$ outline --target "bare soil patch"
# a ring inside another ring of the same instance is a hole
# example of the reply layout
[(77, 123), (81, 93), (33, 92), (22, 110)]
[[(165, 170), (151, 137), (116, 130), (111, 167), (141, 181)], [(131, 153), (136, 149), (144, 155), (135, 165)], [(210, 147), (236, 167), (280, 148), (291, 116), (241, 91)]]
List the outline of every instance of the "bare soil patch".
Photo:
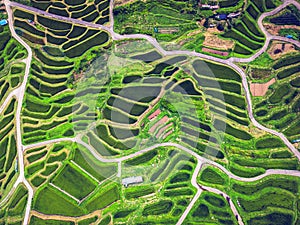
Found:
[(270, 23), (265, 23), (263, 24), (266, 29), (270, 34), (275, 35), (279, 35), (279, 31), (282, 29), (295, 29), (300, 30), (300, 26), (292, 25), (277, 25)]
[(223, 56), (227, 56), (230, 54), (227, 52), (225, 52), (217, 50), (205, 48), (202, 48), (202, 51), (215, 54)]
[(266, 93), (270, 85), (271, 85), (276, 82), (275, 78), (274, 78), (269, 81), (265, 83), (250, 83), (250, 90), (253, 96), (264, 96)]
[(292, 52), (297, 52), (297, 51), (294, 45), (290, 43), (286, 43), (275, 41), (271, 44), (271, 45), (268, 51), (268, 53), (272, 59), (277, 59), (283, 56), (284, 55), (288, 54)]
[(138, 0), (115, 0), (114, 3), (115, 6), (121, 6), (127, 4), (132, 3)]
[(234, 46), (234, 41), (230, 40), (226, 40), (222, 39), (216, 35), (210, 33), (206, 33), (205, 35), (205, 39), (203, 43), (203, 46), (214, 48), (221, 50), (225, 50), (232, 49)]
[(170, 119), (166, 116), (165, 116), (156, 123), (149, 129), (149, 133), (153, 134), (156, 129), (161, 125), (167, 123), (169, 120)]

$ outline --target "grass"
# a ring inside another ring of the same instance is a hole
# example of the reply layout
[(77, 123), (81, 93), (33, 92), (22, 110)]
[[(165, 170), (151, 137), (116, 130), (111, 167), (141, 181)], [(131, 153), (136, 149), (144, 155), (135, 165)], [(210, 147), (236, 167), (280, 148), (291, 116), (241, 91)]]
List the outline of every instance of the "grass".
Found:
[(34, 216), (32, 216), (30, 220), (30, 224), (35, 225), (75, 225), (75, 223), (73, 222), (64, 221), (60, 220), (44, 220)]
[(299, 191), (298, 182), (295, 180), (285, 177), (274, 177), (274, 176), (263, 180), (262, 182), (255, 182), (247, 184), (235, 181), (232, 185), (232, 189), (236, 192), (245, 195), (253, 196), (255, 194), (269, 187), (278, 188), (288, 191), (291, 193), (296, 193)]
[(66, 199), (66, 197), (62, 197), (63, 194), (56, 193), (58, 192), (52, 188), (48, 187), (46, 187), (39, 191), (36, 196), (34, 200), (33, 209), (46, 214), (52, 214), (68, 216), (79, 216), (84, 214), (84, 213), (81, 208), (71, 201)]
[(86, 196), (96, 188), (96, 184), (90, 179), (85, 175), (84, 175), (82, 171), (79, 171), (70, 165), (68, 163), (61, 172), (53, 179), (52, 183), (64, 190), (73, 196), (78, 199), (82, 199)]
[(93, 176), (100, 181), (104, 180), (104, 179), (109, 177), (116, 173), (116, 165), (104, 163), (106, 164), (104, 164), (95, 160), (91, 154), (85, 151), (85, 149), (81, 148), (76, 149), (74, 158), (73, 159), (77, 164)]
[(219, 173), (214, 170), (216, 169), (209, 168), (205, 168), (202, 172), (200, 176), (200, 180), (209, 183), (214, 184), (223, 185), (225, 184), (225, 180)]
[(256, 141), (255, 145), (257, 149), (271, 148), (275, 148), (284, 147), (284, 144), (280, 139), (276, 138), (270, 137), (268, 138), (260, 139)]
[(248, 224), (251, 225), (259, 225), (268, 224), (272, 223), (273, 225), (292, 224), (293, 222), (293, 217), (291, 214), (279, 212), (272, 212), (274, 213), (269, 213), (265, 215), (255, 217), (248, 220)]
[(173, 207), (174, 203), (172, 201), (166, 200), (161, 200), (159, 201), (145, 206), (142, 212), (143, 217), (144, 216), (153, 215), (159, 215), (169, 213)]
[(150, 151), (143, 154), (132, 159), (125, 161), (125, 164), (129, 166), (133, 166), (142, 164), (146, 163), (150, 161), (155, 157), (156, 157), (158, 153), (157, 150), (152, 150), (154, 151)]
[(295, 200), (290, 194), (286, 194), (283, 192), (274, 190), (274, 191), (267, 193), (261, 195), (252, 200), (246, 200), (242, 198), (239, 198), (239, 203), (240, 201), (241, 206), (245, 212), (250, 212), (261, 211), (267, 207), (275, 207), (289, 209), (293, 210), (293, 205)]
[(284, 70), (281, 70), (281, 71), (277, 73), (277, 78), (280, 80), (291, 76), (296, 73), (299, 73), (300, 72), (300, 68), (299, 65), (295, 65), (297, 66), (293, 66)]
[(111, 204), (120, 199), (120, 196), (118, 187), (115, 185), (113, 185), (113, 186), (108, 189), (108, 188), (105, 189), (100, 192), (90, 200), (87, 202), (86, 207), (89, 211), (92, 211), (101, 209), (106, 207)]
[(269, 97), (269, 101), (271, 104), (275, 104), (281, 102), (284, 96), (285, 97), (290, 91), (290, 86), (287, 84), (283, 84), (281, 85), (275, 89), (275, 90), (271, 96)]
[(149, 185), (150, 186), (137, 186), (126, 188), (124, 192), (124, 195), (126, 199), (134, 199), (151, 194), (155, 192), (155, 188), (153, 186)]
[(98, 218), (99, 217), (95, 216), (94, 217), (82, 220), (78, 222), (78, 225), (90, 225), (92, 223), (96, 222)]
[(253, 66), (261, 68), (267, 68), (273, 63), (273, 59), (270, 58), (269, 54), (265, 52), (265, 53), (262, 54), (254, 60), (249, 63), (252, 67)]

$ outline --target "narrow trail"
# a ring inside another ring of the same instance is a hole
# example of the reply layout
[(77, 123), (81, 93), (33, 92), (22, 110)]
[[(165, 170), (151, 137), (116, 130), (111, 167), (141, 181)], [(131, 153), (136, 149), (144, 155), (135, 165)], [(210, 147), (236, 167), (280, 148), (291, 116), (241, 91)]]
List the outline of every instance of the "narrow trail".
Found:
[[(256, 127), (281, 138), (289, 149), (294, 153), (296, 157), (300, 160), (300, 154), (297, 149), (293, 146), (283, 134), (265, 127), (258, 123), (253, 116), (251, 97), (247, 80), (247, 76), (241, 68), (237, 66), (234, 62), (249, 62), (255, 59), (266, 50), (271, 40), (278, 40), (290, 42), (300, 47), (300, 43), (286, 38), (269, 35), (262, 25), (262, 20), (267, 16), (274, 15), (288, 5), (293, 4), (300, 10), (300, 4), (293, 0), (286, 0), (281, 6), (270, 12), (262, 14), (258, 21), (259, 25), (266, 37), (266, 41), (262, 49), (248, 59), (230, 58), (226, 60), (194, 52), (177, 50), (173, 51), (167, 51), (163, 49), (156, 39), (150, 36), (141, 34), (125, 35), (121, 35), (114, 32), (113, 4), (113, 0), (110, 1), (110, 27), (91, 23), (76, 19), (69, 18), (56, 15), (28, 6), (6, 0), (4, 0), (5, 5), (8, 15), (9, 27), (13, 37), (25, 47), (28, 52), (28, 56), (25, 61), (26, 65), (24, 79), (20, 87), (12, 92), (10, 94), (1, 107), (0, 110), (1, 113), (11, 98), (15, 96), (18, 102), (16, 117), (16, 128), (17, 144), (20, 174), (14, 185), (14, 189), (6, 197), (7, 200), (14, 190), (20, 183), (24, 183), (29, 193), (23, 224), (28, 224), (33, 194), (33, 189), (25, 178), (24, 173), (23, 150), (47, 144), (64, 141), (69, 141), (76, 142), (84, 146), (99, 160), (103, 162), (114, 162), (118, 163), (144, 153), (158, 147), (166, 146), (172, 146), (182, 150), (197, 158), (198, 163), (192, 177), (191, 183), (198, 191), (177, 223), (177, 225), (181, 225), (203, 191), (197, 183), (197, 176), (203, 164), (209, 164), (218, 167), (230, 177), (234, 179), (249, 182), (258, 180), (270, 175), (279, 174), (294, 176), (300, 176), (300, 171), (278, 170), (268, 170), (262, 175), (252, 178), (245, 178), (236, 176), (230, 172), (224, 167), (215, 162), (202, 157), (193, 151), (178, 144), (172, 143), (161, 143), (139, 151), (133, 154), (119, 158), (105, 158), (101, 156), (89, 145), (82, 141), (79, 137), (71, 138), (62, 138), (25, 146), (22, 145), (21, 136), (21, 117), (20, 117), (24, 95), (32, 58), (32, 50), (15, 32), (13, 26), (13, 19), (12, 12), (10, 7), (19, 7), (54, 19), (67, 21), (85, 26), (104, 30), (110, 33), (113, 40), (136, 39), (144, 39), (151, 43), (163, 56), (180, 55), (186, 55), (196, 57), (226, 65), (237, 71), (242, 76), (242, 83), (246, 96), (248, 113), (251, 121)], [(238, 215), (239, 220), (239, 224), (244, 224), (232, 202), (232, 209), (234, 213)], [(219, 190), (206, 187), (204, 188), (213, 192), (220, 192)]]

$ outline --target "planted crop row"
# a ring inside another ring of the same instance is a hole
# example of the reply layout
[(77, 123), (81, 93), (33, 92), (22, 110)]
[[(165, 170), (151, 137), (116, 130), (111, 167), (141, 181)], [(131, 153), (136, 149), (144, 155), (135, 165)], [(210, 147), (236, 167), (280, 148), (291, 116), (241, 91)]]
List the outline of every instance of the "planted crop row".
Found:
[[(74, 136), (73, 126), (67, 123), (67, 118), (72, 114), (77, 111), (78, 107), (72, 107), (65, 110), (67, 105), (69, 108), (74, 97), (74, 91), (66, 85), (75, 78), (71, 77), (74, 72), (74, 61), (77, 59), (71, 59), (81, 55), (96, 45), (100, 45), (104, 44), (108, 41), (108, 37), (107, 33), (99, 31), (86, 40), (82, 40), (75, 45), (64, 52), (60, 47), (67, 39), (63, 36), (71, 32), (73, 25), (62, 21), (55, 21), (46, 17), (38, 15), (35, 26), (29, 25), (33, 27), (38, 25), (43, 26), (58, 36), (54, 38), (48, 32), (46, 35), (49, 42), (55, 44), (51, 46), (40, 49), (35, 47), (35, 59), (32, 68), (32, 75), (27, 88), (25, 97), (26, 101), (26, 108), (29, 111), (23, 110), (28, 118), (42, 119), (39, 125), (27, 124), (23, 127), (24, 133), (24, 142), (30, 143), (42, 140), (65, 136)], [(80, 115), (76, 114), (77, 118), (72, 118), (77, 129), (83, 129), (79, 127), (80, 121), (89, 121), (95, 119), (87, 109)], [(48, 103), (43, 102), (45, 97), (50, 98)], [(31, 31), (27, 29), (22, 37), (26, 38), (27, 32)], [(40, 130), (44, 130), (44, 133), (36, 133)], [(58, 115), (62, 119), (56, 120)], [(87, 35), (91, 32), (87, 30)], [(27, 21), (21, 21), (26, 24)]]
[(10, 101), (9, 105), (5, 108), (0, 120), (0, 150), (1, 148), (0, 157), (0, 178), (1, 176), (0, 189), (1, 193), (6, 193), (11, 187), (12, 183), (11, 183), (17, 172), (15, 169), (16, 158), (17, 154), (17, 148), (16, 139), (14, 134), (15, 130), (14, 125), (14, 112), (16, 108), (16, 104), (17, 104), (15, 99)]
[(66, 0), (62, 2), (47, 2), (33, 1), (33, 6), (39, 9), (61, 16), (73, 18), (77, 19), (81, 19), (88, 22), (96, 22), (99, 24), (104, 24), (102, 23), (101, 23), (101, 19), (106, 17), (107, 16), (107, 12), (105, 11), (109, 9), (109, 1), (106, 0), (90, 2), (86, 0), (76, 1), (72, 1)]

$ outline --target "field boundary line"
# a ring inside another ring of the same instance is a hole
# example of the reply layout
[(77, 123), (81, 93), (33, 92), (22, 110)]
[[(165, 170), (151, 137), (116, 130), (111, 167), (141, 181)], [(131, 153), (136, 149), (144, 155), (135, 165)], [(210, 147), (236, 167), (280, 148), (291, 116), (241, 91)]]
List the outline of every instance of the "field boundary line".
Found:
[(87, 171), (84, 169), (74, 161), (72, 159), (71, 162), (72, 163), (77, 167), (80, 169), (89, 176), (95, 181), (99, 184), (100, 183), (98, 179), (97, 179)]
[(60, 191), (66, 195), (74, 200), (78, 203), (81, 201), (79, 200), (64, 190), (60, 188), (52, 183), (49, 183), (51, 186)]

